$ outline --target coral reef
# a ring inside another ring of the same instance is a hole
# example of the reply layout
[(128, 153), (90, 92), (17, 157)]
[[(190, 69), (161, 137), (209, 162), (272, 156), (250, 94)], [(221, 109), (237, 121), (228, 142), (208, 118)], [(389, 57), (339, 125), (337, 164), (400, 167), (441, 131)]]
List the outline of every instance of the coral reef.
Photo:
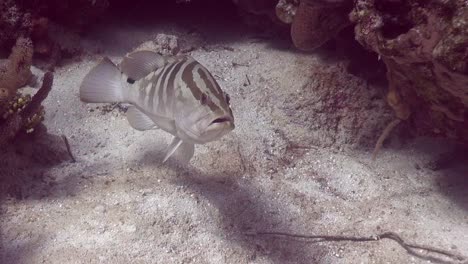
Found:
[(0, 2), (0, 49), (9, 49), (13, 46), (15, 42), (19, 37), (24, 35), (28, 35), (32, 27), (32, 17), (30, 13), (26, 12), (18, 5), (17, 1), (11, 0), (4, 0)]
[(40, 17), (46, 17), (51, 20), (64, 26), (80, 31), (86, 30), (88, 26), (95, 24), (98, 20), (102, 18), (109, 6), (109, 0), (55, 0), (39, 1), (21, 0), (17, 2), (20, 7)]
[(0, 54), (5, 53), (11, 49), (17, 39), (21, 37), (25, 37), (31, 39), (34, 44), (34, 52), (35, 58), (42, 60), (46, 64), (39, 67), (49, 70), (55, 66), (65, 55), (76, 55), (81, 50), (76, 50), (76, 41), (74, 46), (70, 47), (68, 39), (76, 39), (77, 34), (85, 32), (88, 28), (99, 20), (103, 18), (103, 14), (107, 11), (109, 4), (107, 0), (95, 0), (61, 1), (54, 0), (42, 1), (28, 1), (24, 0), (16, 1), (10, 0), (0, 1)]
[(386, 64), (388, 72), (389, 90), (387, 98), (388, 103), (394, 110), (398, 119), (403, 120), (410, 119), (415, 132), (419, 135), (442, 136), (468, 144), (468, 85), (468, 7), (465, 1), (456, 0), (450, 1), (385, 1), (359, 0), (356, 4), (350, 16), (351, 20), (356, 24), (355, 31), (356, 39), (365, 47), (378, 53)]

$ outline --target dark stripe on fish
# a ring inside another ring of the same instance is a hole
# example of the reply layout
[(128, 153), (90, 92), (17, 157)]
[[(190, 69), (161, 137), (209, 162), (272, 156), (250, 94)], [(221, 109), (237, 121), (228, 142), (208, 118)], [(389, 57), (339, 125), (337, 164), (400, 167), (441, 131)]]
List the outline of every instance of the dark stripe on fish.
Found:
[[(154, 109), (154, 103), (156, 99), (157, 101), (157, 106), (155, 107), (159, 108), (159, 106), (162, 102), (162, 98), (159, 97), (155, 98), (155, 94), (157, 89), (158, 95), (163, 88), (163, 87), (165, 79), (168, 73), (170, 68), (174, 66), (175, 65), (167, 65), (163, 70), (158, 78), (158, 82), (154, 83), (154, 85), (155, 89), (151, 89), (151, 90), (148, 96), (149, 96), (149, 106), (148, 104), (149, 109), (153, 109), (154, 111), (159, 112), (158, 109)], [(158, 84), (159, 81), (159, 86)]]
[(176, 85), (176, 81), (175, 79), (176, 77), (183, 65), (187, 63), (187, 62), (188, 61), (184, 60), (180, 62), (179, 62), (171, 73), (167, 84), (165, 88), (166, 89), (165, 94), (166, 95), (164, 99), (166, 104), (166, 108), (168, 105), (171, 109), (173, 105), (175, 91)]
[[(182, 75), (182, 79), (187, 85), (189, 89), (192, 93), (195, 98), (201, 102), (202, 94), (204, 94), (209, 97), (210, 95), (205, 92), (205, 89), (209, 89), (209, 87), (202, 87), (202, 88), (206, 88), (202, 91), (200, 86), (199, 88), (194, 80), (195, 80), (194, 75), (194, 70), (197, 65), (202, 66), (199, 62), (195, 61), (193, 61), (185, 68), (183, 73)], [(208, 100), (207, 105), (210, 109), (210, 110), (215, 111), (219, 110), (219, 106), (216, 105), (212, 100)], [(202, 79), (205, 85), (206, 86), (210, 86), (206, 81)]]
[(219, 100), (222, 105), (223, 108), (228, 108), (228, 106), (226, 102), (225, 103), (225, 98), (218, 84), (205, 68), (201, 67), (197, 71), (201, 78), (204, 82), (211, 93)]
[(154, 80), (160, 78), (160, 76), (159, 74), (156, 78), (152, 78), (150, 81), (152, 86), (151, 87), (148, 94), (147, 93), (148, 105), (149, 109), (153, 109), (154, 100), (154, 95), (156, 91), (159, 87), (158, 88), (157, 83), (154, 82)]
[(194, 67), (199, 63), (195, 61), (188, 63), (182, 74), (182, 82), (183, 80), (193, 95), (197, 100), (201, 101), (202, 93), (195, 83), (193, 73)]
[(167, 102), (164, 97), (164, 92), (167, 88), (168, 84), (168, 80), (169, 80), (171, 75), (173, 74), (174, 70), (180, 62), (176, 62), (169, 67), (167, 73), (162, 80), (160, 88), (158, 92), (158, 98), (160, 103), (158, 104), (157, 109), (158, 112), (165, 113), (166, 111), (166, 104)]
[(140, 102), (144, 102), (144, 100), (147, 96), (146, 86), (150, 85), (150, 83), (152, 86), (155, 84), (151, 84), (151, 83), (149, 80), (143, 79), (144, 80), (140, 83), (139, 96), (139, 100)]

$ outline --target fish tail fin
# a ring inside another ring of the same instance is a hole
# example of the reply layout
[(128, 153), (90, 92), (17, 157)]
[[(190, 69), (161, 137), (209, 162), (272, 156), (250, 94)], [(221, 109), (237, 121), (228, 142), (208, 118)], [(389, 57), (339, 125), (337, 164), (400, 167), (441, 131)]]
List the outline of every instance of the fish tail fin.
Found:
[(123, 102), (125, 98), (123, 85), (121, 79), (121, 73), (119, 69), (109, 58), (105, 57), (101, 62), (92, 69), (85, 77), (80, 87), (80, 100), (87, 103), (108, 103)]

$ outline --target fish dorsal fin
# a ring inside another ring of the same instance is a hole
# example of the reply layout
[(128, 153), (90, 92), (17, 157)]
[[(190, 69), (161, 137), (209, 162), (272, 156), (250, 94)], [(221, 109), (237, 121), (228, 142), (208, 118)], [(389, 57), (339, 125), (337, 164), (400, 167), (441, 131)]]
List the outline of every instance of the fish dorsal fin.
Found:
[(136, 81), (144, 77), (153, 71), (165, 65), (166, 61), (164, 57), (158, 53), (146, 50), (142, 50), (127, 54), (123, 59), (120, 65), (121, 71), (131, 79)]
[(167, 159), (173, 155), (175, 152), (179, 161), (180, 161), (185, 164), (189, 162), (193, 156), (194, 152), (194, 144), (182, 141), (179, 137), (174, 137), (173, 141), (171, 143), (168, 148), (168, 151), (163, 161), (163, 163), (167, 161)]
[(155, 123), (151, 120), (152, 119), (139, 110), (134, 106), (130, 106), (127, 111), (126, 113), (127, 119), (131, 127), (132, 127), (137, 130), (141, 131), (153, 129), (155, 127), (156, 127)]

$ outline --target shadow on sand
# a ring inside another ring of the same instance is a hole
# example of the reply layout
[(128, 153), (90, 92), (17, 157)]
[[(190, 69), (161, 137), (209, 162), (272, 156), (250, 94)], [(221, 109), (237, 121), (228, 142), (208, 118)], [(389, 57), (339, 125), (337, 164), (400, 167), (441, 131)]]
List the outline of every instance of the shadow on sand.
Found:
[[(260, 236), (256, 237), (249, 236), (246, 232), (260, 230), (281, 230), (285, 232), (290, 232), (294, 231), (294, 226), (282, 219), (286, 213), (287, 208), (280, 208), (271, 201), (265, 201), (268, 197), (249, 183), (249, 169), (236, 171), (213, 173), (205, 173), (191, 165), (183, 166), (178, 165), (174, 160), (169, 160), (166, 164), (162, 165), (154, 161), (163, 159), (163, 152), (156, 152), (147, 152), (141, 159), (143, 166), (161, 166), (166, 167), (177, 172), (177, 177), (169, 181), (178, 186), (184, 186), (207, 200), (218, 209), (222, 216), (217, 225), (224, 239), (241, 246), (251, 253), (249, 257), (252, 262), (258, 257), (267, 258), (274, 263), (321, 263), (323, 258), (328, 252), (327, 247), (317, 244), (310, 246), (300, 242), (294, 243), (273, 237)], [(247, 169), (249, 164), (244, 164)]]

